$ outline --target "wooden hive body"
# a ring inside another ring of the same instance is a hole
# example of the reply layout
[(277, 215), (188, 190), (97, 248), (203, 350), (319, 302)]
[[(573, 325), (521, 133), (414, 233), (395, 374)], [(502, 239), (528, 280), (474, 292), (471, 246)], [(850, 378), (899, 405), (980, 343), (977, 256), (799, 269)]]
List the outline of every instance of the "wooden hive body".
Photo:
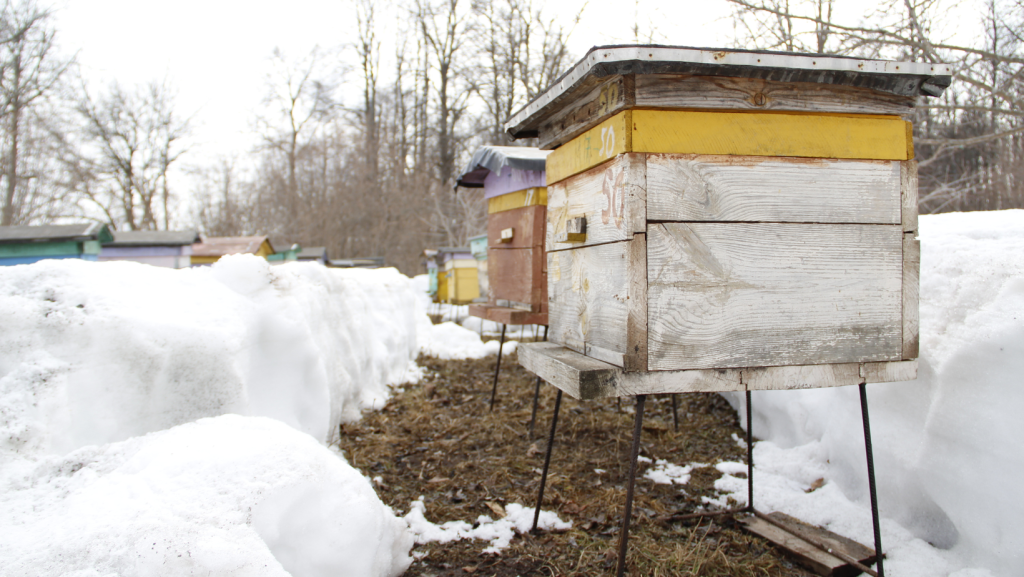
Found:
[(488, 303), (470, 306), (471, 315), (506, 324), (547, 324), (548, 286), (546, 275), (545, 239), (547, 218), (544, 161), (547, 153), (535, 148), (487, 146), (478, 151), (460, 177), (458, 184), (465, 187), (483, 186), (488, 209), (486, 245), (487, 249)]
[(556, 104), (509, 123), (511, 133), (538, 137), (543, 146), (557, 147), (547, 160), (548, 194), (547, 258), (550, 344), (529, 345), (519, 353), (523, 365), (576, 397), (671, 392), (815, 387), (915, 379), (918, 353), (918, 302), (917, 179), (910, 124), (903, 118), (913, 110), (914, 96), (906, 93), (949, 82), (917, 70), (913, 79), (885, 72), (850, 83), (776, 81), (794, 70), (779, 66), (753, 72), (747, 67), (709, 64), (699, 70), (705, 74), (628, 73), (578, 82)]

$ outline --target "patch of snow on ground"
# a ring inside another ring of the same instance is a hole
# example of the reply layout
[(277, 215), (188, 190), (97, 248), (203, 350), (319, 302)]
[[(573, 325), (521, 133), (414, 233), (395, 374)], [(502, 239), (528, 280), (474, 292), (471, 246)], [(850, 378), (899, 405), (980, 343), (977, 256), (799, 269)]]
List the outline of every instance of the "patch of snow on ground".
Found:
[(669, 462), (663, 459), (658, 459), (654, 461), (654, 467), (646, 469), (643, 477), (658, 484), (673, 484), (684, 485), (688, 483), (693, 469), (705, 466), (704, 464), (698, 463), (693, 463), (681, 466)]
[(268, 418), (225, 415), (110, 444), (84, 447), (62, 456), (51, 456), (0, 468), (0, 573), (7, 575), (179, 575), (194, 574), (314, 577), (332, 575), (396, 576), (409, 567), (412, 538), (404, 522), (377, 498), (368, 480), (331, 450), (285, 424)]
[[(410, 512), (404, 517), (418, 544), (433, 542), (446, 543), (464, 539), (489, 540), (489, 546), (482, 551), (486, 554), (498, 554), (509, 545), (516, 532), (524, 535), (532, 529), (535, 508), (528, 508), (516, 503), (508, 504), (504, 509), (506, 514), (503, 518), (495, 520), (485, 514), (478, 517), (475, 526), (465, 521), (451, 521), (438, 525), (426, 520), (426, 507), (422, 498), (411, 503)], [(573, 523), (559, 520), (557, 513), (541, 510), (538, 520), (538, 529), (549, 531), (563, 531), (571, 529)]]
[[(1024, 371), (1024, 210), (956, 213), (920, 217), (921, 262), (920, 323), (921, 352), (917, 381), (867, 385), (882, 527), (882, 544), (888, 555), (886, 571), (894, 576), (1024, 575), (1024, 499), (1014, 498), (1012, 484), (1024, 477), (1024, 454), (1018, 446), (1024, 435), (1024, 389), (1019, 382)], [(872, 543), (859, 395), (856, 386), (825, 389), (754, 392), (752, 402), (754, 435), (769, 442), (755, 443), (755, 505), (764, 510), (777, 509), (868, 544)], [(745, 502), (745, 480), (721, 478), (721, 488), (741, 503)], [(823, 488), (804, 494), (805, 485), (816, 475), (828, 479)], [(744, 419), (743, 394), (724, 394)]]

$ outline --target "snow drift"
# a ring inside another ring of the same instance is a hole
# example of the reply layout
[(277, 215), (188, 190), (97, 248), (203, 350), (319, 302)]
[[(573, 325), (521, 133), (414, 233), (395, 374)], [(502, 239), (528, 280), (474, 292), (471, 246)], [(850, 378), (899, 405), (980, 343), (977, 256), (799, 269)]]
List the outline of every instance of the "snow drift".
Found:
[[(1020, 386), (1024, 368), (1024, 210), (921, 216), (921, 350), (919, 378), (912, 382), (868, 385), (868, 392), (881, 513), (909, 529), (916, 537), (946, 550), (962, 564), (983, 566), (1000, 575), (1024, 575), (1024, 500), (1017, 498), (1011, 485), (1024, 476), (1024, 454), (1018, 446), (1024, 435), (1024, 387)], [(779, 462), (777, 446), (804, 453), (803, 457), (789, 455), (796, 462), (813, 461), (845, 495), (863, 504), (867, 502), (866, 470), (858, 392), (855, 387), (831, 389), (755, 392), (752, 399), (754, 434), (768, 441), (761, 454)], [(883, 546), (901, 543), (918, 548), (891, 526), (883, 523)], [(828, 524), (828, 519), (808, 511), (787, 511), (805, 519)], [(854, 537), (870, 544), (870, 527), (862, 523)], [(726, 395), (736, 407), (742, 406), (742, 395)], [(895, 567), (900, 552), (891, 550)], [(815, 467), (801, 463), (796, 469)]]

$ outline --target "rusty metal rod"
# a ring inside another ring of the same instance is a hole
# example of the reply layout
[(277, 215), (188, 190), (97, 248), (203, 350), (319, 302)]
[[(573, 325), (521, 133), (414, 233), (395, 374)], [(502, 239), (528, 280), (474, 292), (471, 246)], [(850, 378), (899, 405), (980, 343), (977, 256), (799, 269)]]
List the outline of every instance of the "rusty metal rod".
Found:
[(673, 418), (674, 426), (674, 430), (678, 431), (679, 427), (678, 410), (678, 394), (674, 392), (671, 396)]
[(562, 390), (558, 389), (549, 437), (547, 446), (545, 459), (535, 511), (531, 533), (536, 532), (547, 478), (554, 439), (558, 418), (562, 396)]
[[(532, 439), (534, 435), (534, 430), (539, 399), (539, 394), (541, 382), (542, 379), (538, 376), (536, 379), (535, 391), (533, 401), (530, 424), (529, 425), (529, 437)], [(544, 325), (544, 332), (543, 341), (546, 342), (548, 333), (548, 326)]]
[(492, 389), (492, 392), (490, 400), (490, 409), (492, 412), (495, 404), (496, 391), (500, 370), (503, 346), (505, 339), (505, 334), (507, 325), (503, 323), (499, 349), (497, 356), (497, 360)]
[(860, 383), (859, 387), (865, 443), (870, 500), (873, 526), (874, 545), (876, 553), (876, 565), (879, 577), (884, 577), (884, 568), (882, 560), (882, 552), (879, 517), (873, 459), (866, 388), (866, 383)]
[(620, 532), (618, 561), (617, 568), (617, 577), (623, 577), (625, 570), (629, 531), (634, 493), (635, 478), (641, 438), (644, 407), (646, 395), (636, 395), (636, 410), (630, 461), (629, 477), (627, 487), (626, 500)]
[(754, 512), (753, 486), (753, 466), (754, 468), (752, 449), (752, 420), (751, 397), (751, 391), (747, 390), (745, 395), (746, 405), (746, 431), (748, 482), (748, 500), (747, 507), (749, 511)]

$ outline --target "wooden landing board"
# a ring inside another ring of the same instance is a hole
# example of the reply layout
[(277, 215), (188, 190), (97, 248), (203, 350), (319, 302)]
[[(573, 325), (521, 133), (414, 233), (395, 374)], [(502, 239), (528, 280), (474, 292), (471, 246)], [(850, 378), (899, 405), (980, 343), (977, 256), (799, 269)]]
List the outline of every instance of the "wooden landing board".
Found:
[[(534, 248), (543, 252), (545, 240), (545, 234), (547, 223), (547, 207), (542, 205), (533, 205), (514, 209), (488, 215), (487, 226), (487, 247), (493, 249)], [(507, 242), (502, 242), (502, 232), (512, 228), (512, 238)]]
[(548, 317), (547, 313), (532, 312), (505, 307), (486, 304), (471, 304), (468, 311), (469, 315), (491, 321), (504, 324), (521, 325), (533, 324), (538, 325), (548, 325)]
[[(862, 383), (901, 381), (916, 377), (917, 361), (886, 363), (867, 363), (844, 365), (819, 365), (807, 367), (750, 367), (730, 369), (704, 369), (665, 371), (631, 372), (598, 359), (579, 353), (554, 342), (521, 344), (517, 350), (520, 365), (572, 397), (583, 400), (607, 397), (627, 397), (642, 394), (767, 390), (856, 385)], [(828, 382), (821, 378), (832, 378)]]
[[(644, 233), (646, 226), (646, 154), (623, 154), (611, 161), (549, 187), (548, 206), (549, 224), (547, 228), (546, 250), (553, 251), (627, 240), (635, 233)], [(566, 230), (567, 221), (582, 216), (586, 221), (586, 239), (581, 242), (558, 242)]]
[(528, 206), (543, 205), (547, 204), (547, 187), (536, 187), (505, 194), (488, 199), (488, 214), (493, 214)]
[(648, 369), (663, 370), (898, 361), (902, 359), (903, 235), (900, 225), (777, 224), (761, 223), (659, 223), (648, 226)]
[(843, 577), (862, 574), (859, 570), (840, 559), (824, 551), (804, 539), (809, 539), (827, 546), (835, 551), (839, 551), (864, 565), (869, 566), (875, 562), (875, 554), (874, 550), (852, 540), (824, 529), (810, 525), (790, 516), (777, 512), (766, 515), (786, 528), (786, 530), (753, 515), (739, 520), (747, 530), (771, 542), (784, 550), (817, 575)]
[(631, 152), (717, 155), (735, 155), (904, 161), (913, 158), (910, 124), (896, 116), (884, 116), (750, 112), (680, 111), (632, 109), (618, 113), (563, 145), (548, 156), (546, 175), (548, 186), (600, 164), (622, 153)]
[[(653, 221), (679, 221), (710, 222), (714, 221), (897, 224), (901, 223), (901, 163), (896, 161), (819, 159), (753, 156), (648, 154), (646, 170), (647, 198), (647, 219)], [(579, 176), (562, 182), (574, 182)]]

